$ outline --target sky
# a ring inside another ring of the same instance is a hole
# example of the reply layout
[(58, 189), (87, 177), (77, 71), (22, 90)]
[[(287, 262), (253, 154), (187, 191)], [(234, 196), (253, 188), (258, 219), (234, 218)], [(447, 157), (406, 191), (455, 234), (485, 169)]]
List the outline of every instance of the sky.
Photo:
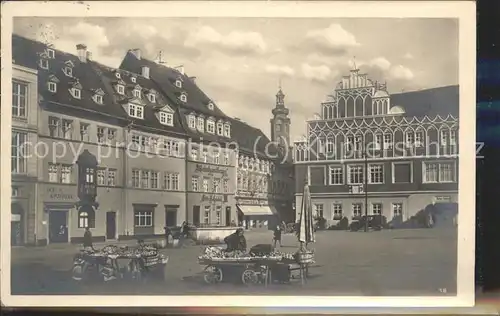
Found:
[(271, 110), (275, 105), (275, 98), (280, 82), (284, 93), (286, 106), (290, 109), (292, 141), (305, 134), (306, 121), (321, 111), (321, 103), (331, 95), (342, 75), (348, 75), (354, 64), (371, 79), (386, 82), (389, 94), (458, 84), (458, 19), (404, 18), (222, 18), (41, 18), (14, 18), (14, 33), (34, 39), (52, 43), (57, 49), (76, 54), (76, 44), (86, 44), (94, 60), (111, 67), (117, 67), (129, 49), (140, 48), (145, 58), (156, 60), (161, 53), (162, 61), (172, 67), (183, 65), (187, 74), (195, 77), (198, 85), (226, 114), (240, 119), (270, 135)]

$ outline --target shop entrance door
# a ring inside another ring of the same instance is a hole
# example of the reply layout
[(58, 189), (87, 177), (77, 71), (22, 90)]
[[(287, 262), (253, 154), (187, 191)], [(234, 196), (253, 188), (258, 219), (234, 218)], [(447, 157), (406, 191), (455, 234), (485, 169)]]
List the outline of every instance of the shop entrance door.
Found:
[(196, 205), (197, 206), (193, 206), (193, 223), (195, 226), (199, 226), (200, 224), (200, 206)]
[(67, 215), (67, 211), (49, 211), (49, 243), (67, 243), (68, 241)]
[(116, 237), (116, 212), (107, 212), (106, 215), (106, 239), (115, 239)]
[(226, 208), (226, 212), (225, 216), (226, 222), (226, 226), (230, 226), (231, 224), (231, 207), (229, 206), (227, 207)]

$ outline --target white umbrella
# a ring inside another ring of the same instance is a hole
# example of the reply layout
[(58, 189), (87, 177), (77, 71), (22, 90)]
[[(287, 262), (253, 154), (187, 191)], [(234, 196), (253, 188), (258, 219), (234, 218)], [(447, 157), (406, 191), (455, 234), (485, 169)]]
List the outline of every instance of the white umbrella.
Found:
[(301, 245), (301, 249), (305, 245), (307, 249), (307, 244), (315, 242), (314, 224), (313, 215), (312, 203), (310, 194), (309, 187), (306, 182), (304, 189), (302, 202), (299, 223), (299, 231), (298, 238)]

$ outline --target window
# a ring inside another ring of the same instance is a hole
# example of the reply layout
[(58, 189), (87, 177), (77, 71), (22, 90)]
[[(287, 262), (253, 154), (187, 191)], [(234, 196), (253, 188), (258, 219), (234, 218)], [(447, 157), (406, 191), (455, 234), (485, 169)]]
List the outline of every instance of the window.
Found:
[(11, 173), (26, 173), (26, 147), (25, 143), (27, 138), (27, 134), (15, 131), (12, 131), (11, 138)]
[(72, 139), (72, 121), (68, 120), (62, 120), (62, 124), (63, 138), (68, 139)]
[(133, 104), (129, 104), (129, 116), (141, 119), (143, 119), (143, 106)]
[(152, 189), (158, 189), (159, 187), (159, 181), (158, 183), (159, 176), (159, 172), (155, 171), (151, 171), (150, 174), (151, 178), (150, 176), (151, 181), (150, 184)]
[(81, 90), (76, 88), (72, 88), (71, 90), (73, 97), (77, 99), (81, 99)]
[(134, 226), (137, 227), (152, 227), (153, 225), (153, 212), (151, 211), (135, 211), (134, 218)]
[(231, 133), (230, 132), (230, 126), (229, 124), (225, 124), (224, 127), (224, 136), (226, 137), (230, 137)]
[(60, 137), (62, 133), (61, 130), (61, 121), (59, 118), (53, 117), (49, 117), (49, 135), (52, 137)]
[(118, 80), (119, 79), (121, 78), (121, 74), (117, 72), (115, 72), (115, 76)]
[(329, 168), (330, 174), (329, 181), (330, 185), (344, 184), (343, 183), (343, 167), (331, 166)]
[(46, 51), (48, 58), (53, 59), (55, 58), (55, 51), (52, 49), (47, 49)]
[(393, 183), (412, 183), (412, 162), (394, 162), (393, 164), (392, 171)]
[(198, 150), (195, 148), (191, 148), (190, 153), (191, 158), (193, 161), (197, 161), (198, 159)]
[(369, 168), (369, 173), (370, 171), (369, 178), (369, 183), (374, 184), (379, 184), (384, 183), (384, 174), (383, 165), (370, 165)]
[(106, 136), (105, 132), (105, 128), (103, 127), (97, 127), (97, 142), (100, 143), (105, 143), (106, 138), (104, 137)]
[(363, 216), (362, 215), (362, 204), (360, 203), (353, 203), (352, 206), (352, 215), (354, 218)]
[(140, 170), (132, 170), (132, 186), (135, 188), (140, 188)]
[(182, 81), (180, 80), (176, 80), (175, 83), (176, 87), (181, 88), (182, 88)]
[(118, 93), (122, 95), (124, 94), (124, 86), (122, 85), (117, 85), (116, 88)]
[(65, 67), (64, 70), (65, 75), (69, 77), (72, 77), (72, 68), (70, 67)]
[(142, 170), (141, 173), (141, 187), (146, 189), (150, 187), (150, 172), (148, 171)]
[(442, 146), (446, 146), (448, 144), (449, 132), (446, 130), (441, 130), (440, 133), (440, 145)]
[(28, 86), (27, 84), (14, 81), (12, 84), (12, 115), (15, 117), (26, 117), (27, 113), (26, 112), (27, 104), (28, 90)]
[(109, 143), (111, 143), (116, 140), (116, 129), (111, 128), (107, 128), (107, 139)]
[(220, 193), (220, 179), (213, 179), (213, 192), (216, 193)]
[(211, 111), (212, 110), (214, 109), (214, 105), (211, 101), (208, 105), (208, 107)]
[(424, 168), (424, 182), (430, 183), (433, 182), (438, 182), (439, 163), (425, 163)]
[(201, 131), (204, 131), (204, 119), (200, 117), (198, 118), (197, 119), (197, 129)]
[(12, 186), (11, 189), (11, 197), (19, 197), (20, 195), (20, 188), (16, 186)]
[(48, 90), (51, 92), (55, 93), (57, 90), (57, 84), (54, 82), (48, 82)]
[(217, 152), (213, 154), (213, 163), (216, 164), (220, 164), (220, 154)]
[(406, 147), (411, 147), (413, 146), (415, 142), (415, 138), (413, 132), (406, 132)]
[(194, 176), (193, 175), (191, 181), (192, 191), (196, 192), (199, 191), (199, 184), (198, 179), (199, 181), (198, 177)]
[(355, 150), (357, 151), (361, 151), (363, 146), (363, 137), (359, 135), (356, 135), (354, 141)]
[(375, 142), (374, 143), (374, 149), (376, 150), (380, 150), (382, 149), (383, 135), (381, 134), (376, 134), (374, 138)]
[(83, 142), (88, 142), (89, 140), (89, 124), (84, 123), (80, 123), (80, 140)]
[(133, 92), (133, 96), (137, 98), (141, 98), (141, 91), (138, 89), (134, 89)]
[(207, 178), (203, 178), (203, 192), (209, 192), (209, 179)]
[(226, 165), (230, 165), (230, 162), (229, 155), (230, 154), (226, 153), (224, 155), (224, 164)]
[(326, 147), (325, 145), (326, 152), (329, 156), (330, 155), (335, 153), (335, 144), (333, 140), (331, 139), (327, 139), (326, 142)]
[(179, 190), (179, 174), (177, 173), (165, 172), (164, 177), (164, 189), (168, 190), (177, 191)]
[(207, 132), (211, 133), (215, 133), (215, 122), (211, 120), (208, 120), (207, 123)]
[(180, 100), (183, 102), (187, 102), (187, 96), (184, 94), (183, 93), (180, 97)]
[(205, 149), (202, 154), (202, 156), (203, 162), (207, 163), (208, 161), (208, 153)]
[(216, 225), (221, 225), (222, 221), (222, 217), (221, 219), (222, 213), (222, 207), (220, 206), (216, 206)]
[(103, 96), (101, 95), (95, 95), (94, 99), (97, 104), (103, 104)]
[(105, 185), (106, 183), (106, 169), (98, 169), (97, 172), (97, 185)]
[(452, 146), (456, 146), (457, 144), (457, 135), (456, 130), (452, 130), (451, 132), (450, 130), (450, 145)]
[(189, 128), (195, 129), (196, 127), (196, 119), (193, 115), (189, 115), (188, 118), (188, 122)]
[(49, 67), (48, 60), (43, 58), (41, 59), (40, 60), (40, 68), (44, 69), (48, 69)]
[(89, 227), (89, 215), (87, 212), (83, 211), (79, 211), (78, 216), (78, 227), (81, 228), (85, 228)]
[(229, 180), (227, 179), (223, 179), (223, 192), (225, 193), (229, 193)]
[(342, 219), (343, 215), (342, 212), (343, 214), (342, 208), (342, 204), (338, 203), (334, 203), (332, 206), (333, 210), (333, 219), (336, 220)]
[(380, 203), (373, 203), (372, 206), (372, 214), (375, 215), (382, 215), (382, 204)]
[(323, 218), (324, 213), (323, 215), (324, 208), (323, 204), (314, 204), (314, 208), (316, 212), (316, 217), (319, 218)]
[(132, 83), (136, 83), (136, 78), (134, 77), (129, 78), (131, 79)]
[(148, 93), (149, 100), (151, 103), (155, 103), (156, 101), (156, 95), (152, 93), (150, 93), (149, 95)]
[(401, 203), (392, 203), (392, 209), (393, 217), (400, 216), (402, 216), (403, 206), (403, 204)]
[(352, 166), (348, 166), (348, 184), (363, 184), (364, 182), (364, 170), (363, 166), (359, 165), (350, 165)]
[(392, 135), (390, 134), (384, 134), (384, 148), (385, 150), (390, 149), (392, 149), (393, 146), (392, 141)]
[(209, 206), (205, 206), (204, 209), (204, 214), (203, 223), (207, 225), (211, 224), (210, 223), (210, 219), (211, 207)]
[(415, 139), (414, 144), (415, 142), (415, 147), (423, 147), (424, 144), (423, 139), (423, 133), (422, 131), (418, 131), (416, 132), (415, 133)]
[(440, 163), (439, 166), (439, 182), (452, 182), (455, 180), (454, 177), (454, 163)]
[(49, 177), (49, 182), (58, 182), (58, 166), (55, 164), (49, 163), (48, 169)]
[(110, 169), (108, 170), (107, 185), (110, 186), (115, 186), (116, 184), (116, 170), (114, 169)]
[(163, 125), (173, 126), (173, 114), (171, 113), (164, 112), (160, 112), (160, 123), (165, 124)]
[(219, 122), (217, 124), (217, 135), (218, 135), (222, 136), (224, 132), (224, 127), (223, 123)]

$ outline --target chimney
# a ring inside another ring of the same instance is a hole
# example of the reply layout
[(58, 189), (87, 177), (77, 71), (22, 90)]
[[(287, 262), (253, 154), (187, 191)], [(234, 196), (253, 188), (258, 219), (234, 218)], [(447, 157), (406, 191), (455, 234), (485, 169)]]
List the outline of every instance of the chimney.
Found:
[(141, 60), (141, 50), (139, 49), (133, 49), (129, 51), (139, 60)]
[(176, 70), (183, 75), (185, 74), (184, 70), (184, 66), (182, 65), (175, 67)]
[(142, 66), (141, 68), (141, 72), (142, 76), (148, 79), (149, 79), (149, 69), (150, 71), (149, 67), (145, 66)]
[(77, 50), (77, 54), (80, 61), (84, 63), (86, 62), (87, 52), (87, 46), (83, 44), (77, 44), (76, 46)]
[(86, 54), (86, 58), (88, 61), (92, 61), (92, 53), (89, 51), (87, 51)]
[(194, 76), (188, 78), (192, 81), (192, 82), (196, 84), (196, 79), (198, 79)]

